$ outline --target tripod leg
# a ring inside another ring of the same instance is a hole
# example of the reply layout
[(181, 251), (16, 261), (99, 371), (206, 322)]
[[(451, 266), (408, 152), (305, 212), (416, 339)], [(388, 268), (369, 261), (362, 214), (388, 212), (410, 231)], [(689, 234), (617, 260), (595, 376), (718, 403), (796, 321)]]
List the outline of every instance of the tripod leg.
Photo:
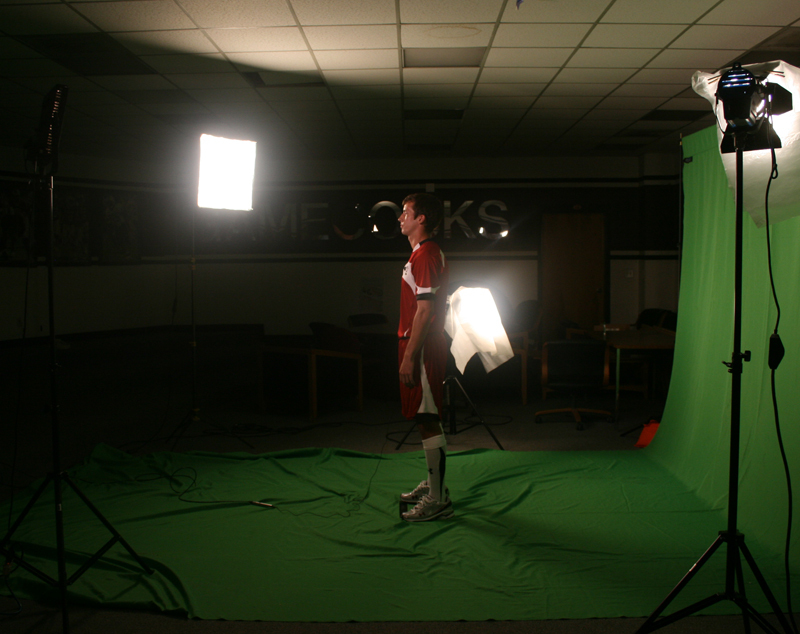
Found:
[(739, 586), (739, 595), (742, 601), (742, 614), (745, 634), (751, 634), (750, 621), (750, 615), (749, 610), (744, 606), (747, 606), (746, 590), (744, 580), (743, 569), (741, 561), (741, 557), (737, 557), (737, 565), (736, 574)]
[(6, 547), (16, 530), (30, 511), (33, 506), (53, 479), (53, 474), (48, 474), (40, 486), (25, 507), (13, 524), (0, 543), (0, 553), (7, 554)]
[(81, 499), (92, 512), (104, 525), (124, 547), (144, 570), (148, 574), (153, 574), (152, 570), (139, 556), (114, 527), (100, 512), (92, 503), (78, 488), (65, 473), (62, 478)]
[[(505, 450), (495, 435), (482, 417), (457, 377), (453, 376), (446, 379), (446, 387), (449, 387), (450, 384), (454, 382), (470, 407), (472, 414), (478, 418), (499, 448), (500, 450)], [(456, 432), (453, 429), (451, 433)], [(452, 406), (452, 399), (451, 402), (451, 408)]]
[[(656, 621), (661, 614), (677, 596), (720, 546), (725, 541), (721, 534), (712, 544), (695, 564), (689, 570), (675, 587), (649, 617), (643, 625), (637, 630), (637, 634), (643, 634), (657, 629), (661, 625), (654, 626)], [(678, 620), (679, 617), (673, 620)]]
[(792, 634), (793, 630), (776, 599), (759, 569), (752, 555), (742, 539), (740, 545), (740, 549), (758, 582), (776, 617), (780, 623), (786, 634)]

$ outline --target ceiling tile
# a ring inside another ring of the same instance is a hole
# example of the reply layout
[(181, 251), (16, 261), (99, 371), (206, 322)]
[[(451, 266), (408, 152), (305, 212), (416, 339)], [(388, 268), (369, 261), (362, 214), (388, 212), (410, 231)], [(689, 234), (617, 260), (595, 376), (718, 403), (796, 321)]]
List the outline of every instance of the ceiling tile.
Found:
[(304, 32), (313, 50), (332, 50), (375, 49), (389, 48), (398, 46), (396, 26), (391, 25), (355, 25), (351, 26), (312, 26), (304, 28)]
[(160, 73), (164, 74), (175, 73), (207, 73), (234, 72), (233, 66), (219, 53), (213, 54), (194, 54), (141, 56), (142, 60)]
[(797, 2), (782, 0), (759, 0), (755, 3), (751, 0), (724, 0), (700, 20), (699, 24), (734, 25), (764, 25), (783, 26), (800, 18), (800, 6)]
[(517, 84), (511, 83), (502, 83), (494, 84), (481, 81), (475, 88), (475, 96), (485, 97), (506, 96), (525, 96), (532, 97), (539, 96), (547, 85), (546, 83), (521, 83)]
[(616, 0), (600, 21), (605, 23), (668, 24), (692, 24), (720, 0), (657, 0)]
[(466, 108), (469, 100), (469, 96), (450, 96), (446, 97), (410, 98), (404, 98), (403, 104), (405, 109), (410, 110), (460, 110)]
[(10, 37), (0, 37), (0, 59), (13, 59), (36, 58), (42, 57), (42, 55), (25, 45)]
[(293, 72), (316, 71), (317, 67), (311, 54), (307, 51), (276, 51), (274, 52), (244, 52), (228, 53), (227, 57), (239, 70), (247, 72), (255, 70), (259, 70)]
[(308, 50), (299, 28), (295, 27), (263, 27), (261, 28), (224, 29), (207, 29), (207, 34), (219, 47), (224, 53), (233, 52), (291, 51)]
[(648, 108), (640, 108), (636, 109), (594, 109), (586, 113), (586, 120), (612, 120), (633, 122), (637, 120), (649, 113), (652, 110)]
[(664, 103), (665, 99), (660, 97), (622, 97), (612, 96), (606, 98), (597, 105), (597, 109), (624, 109), (628, 110), (637, 109), (654, 109)]
[(504, 0), (461, 0), (454, 2), (443, 0), (403, 0), (400, 4), (400, 20), (404, 24), (455, 23), (453, 24), (488, 22), (494, 22), (498, 19)]
[(636, 68), (620, 69), (613, 69), (595, 68), (591, 69), (575, 68), (563, 68), (553, 81), (557, 83), (621, 83), (625, 81), (636, 72)]
[(188, 16), (174, 3), (161, 0), (123, 0), (116, 2), (73, 2), (70, 6), (105, 31), (119, 32), (132, 31), (148, 31), (192, 28), (196, 26)]
[(311, 84), (322, 84), (322, 78), (320, 74), (317, 70), (300, 71), (278, 71), (262, 70), (257, 72), (260, 79), (266, 86), (275, 86)]
[(483, 125), (497, 125), (506, 126), (516, 124), (527, 112), (528, 108), (475, 108), (469, 107), (464, 113), (462, 119), (462, 123), (469, 123)]
[(711, 106), (707, 100), (696, 93), (694, 97), (680, 98), (671, 99), (660, 106), (660, 109), (665, 110), (699, 110), (711, 112)]
[(494, 28), (494, 24), (470, 24), (434, 25), (429, 24), (411, 25), (403, 24), (401, 28), (401, 40), (403, 48), (476, 47), (484, 47), (489, 44)]
[(163, 77), (158, 75), (130, 75), (128, 76), (100, 76), (92, 78), (94, 82), (103, 87), (110, 90), (152, 90), (159, 89), (174, 90), (176, 87), (169, 82)]
[(220, 104), (248, 102), (262, 102), (261, 98), (255, 90), (251, 88), (227, 89), (213, 88), (211, 89), (194, 89), (186, 91), (192, 98), (201, 103), (206, 104)]
[(400, 98), (396, 99), (347, 99), (337, 100), (337, 104), (343, 116), (356, 118), (361, 117), (372, 119), (386, 117), (392, 120), (395, 116), (400, 120), (402, 113), (402, 104)]
[(180, 0), (181, 5), (201, 28), (208, 28), (278, 26), (295, 26), (295, 20), (285, 0), (226, 0), (222, 3), (218, 0)]
[(270, 102), (283, 101), (331, 101), (331, 95), (326, 87), (322, 86), (286, 86), (284, 87), (276, 87), (258, 88), (257, 91), (265, 99)]
[(180, 88), (185, 90), (198, 89), (206, 90), (211, 89), (242, 89), (251, 87), (247, 82), (240, 74), (233, 72), (224, 72), (222, 73), (199, 73), (177, 74), (168, 74), (166, 78)]
[(685, 30), (686, 26), (677, 24), (657, 25), (637, 24), (633, 27), (629, 25), (611, 24), (598, 24), (582, 44), (587, 47), (641, 48), (664, 48)]
[(719, 49), (738, 50), (755, 46), (778, 31), (777, 27), (749, 26), (721, 26), (697, 25), (692, 27), (672, 44), (670, 48), (707, 49)]
[(627, 81), (632, 84), (642, 83), (671, 84), (678, 84), (682, 83), (687, 86), (691, 86), (691, 81), (694, 69), (641, 69)]
[(478, 75), (479, 69), (475, 68), (405, 68), (402, 73), (404, 83), (407, 84), (419, 83), (424, 84), (447, 83), (474, 83)]
[(498, 29), (492, 47), (574, 47), (580, 44), (591, 27), (587, 24), (501, 24)]
[(545, 108), (573, 108), (590, 109), (599, 103), (602, 97), (596, 96), (540, 96), (536, 101), (536, 107)]
[(587, 48), (583, 47), (578, 49), (568, 63), (566, 67), (599, 68), (628, 68), (644, 66), (659, 53), (661, 49), (635, 48)]
[(39, 35), (69, 33), (83, 33), (96, 32), (97, 28), (63, 4), (50, 4), (38, 6), (0, 6), (0, 23), (5, 34), (12, 35)]
[(745, 50), (715, 50), (677, 49), (671, 48), (663, 51), (652, 61), (646, 66), (650, 68), (689, 68), (712, 71), (730, 65), (731, 61), (743, 54)]
[(400, 73), (399, 69), (376, 69), (372, 70), (329, 70), (323, 71), (324, 78), (329, 85), (385, 85), (395, 83), (400, 83)]
[(629, 96), (636, 97), (662, 97), (666, 98), (676, 96), (686, 89), (686, 84), (633, 84), (627, 83), (622, 85), (614, 91), (613, 96), (618, 97), (625, 97)]
[(484, 68), (480, 76), (480, 83), (535, 83), (550, 82), (559, 70), (555, 68)]
[(323, 70), (381, 69), (386, 68), (399, 68), (400, 63), (398, 49), (367, 49), (354, 51), (348, 50), (315, 51), (315, 56), (319, 66)]
[(567, 83), (557, 83), (553, 82), (547, 88), (543, 93), (544, 96), (606, 96), (619, 86), (619, 84), (613, 83), (577, 83), (573, 84)]
[(214, 53), (218, 50), (209, 39), (199, 29), (189, 30), (151, 31), (120, 33), (113, 34), (114, 38), (134, 53), (142, 55), (153, 54), (183, 53), (190, 54)]
[(474, 96), (470, 101), (470, 108), (515, 108), (517, 109), (530, 107), (536, 97), (526, 96), (494, 96), (490, 97)]
[(354, 2), (350, 0), (327, 0), (323, 3), (318, 0), (289, 0), (301, 24), (306, 25), (355, 25), (378, 24), (393, 24), (397, 23), (395, 0), (371, 0), (367, 2)]
[(561, 67), (573, 52), (575, 48), (500, 48), (492, 47), (486, 60), (485, 67)]
[(357, 85), (331, 85), (330, 90), (336, 100), (372, 100), (377, 99), (381, 100), (392, 99), (397, 99), (398, 103), (401, 96), (401, 88), (398, 75), (398, 83), (390, 85)]
[(404, 88), (404, 95), (405, 99), (414, 98), (449, 97), (468, 97), (472, 92), (474, 85), (473, 83), (463, 84), (447, 84), (437, 83), (435, 84), (406, 84)]
[(517, 8), (515, 2), (508, 2), (504, 12), (502, 22), (512, 22), (567, 23), (571, 22), (594, 23), (603, 13), (609, 5), (613, 4), (613, 0), (560, 0), (556, 2), (551, 2), (535, 0), (527, 0)]
[(69, 77), (75, 74), (63, 66), (45, 58), (38, 58), (36, 59), (8, 59), (0, 60), (0, 74), (7, 77), (38, 76), (46, 76)]

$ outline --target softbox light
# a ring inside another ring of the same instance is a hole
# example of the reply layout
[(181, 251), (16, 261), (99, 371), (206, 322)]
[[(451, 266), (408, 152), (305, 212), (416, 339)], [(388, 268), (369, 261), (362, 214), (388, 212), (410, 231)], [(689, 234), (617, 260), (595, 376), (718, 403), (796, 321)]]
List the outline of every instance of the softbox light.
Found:
[[(759, 81), (779, 86), (789, 92), (792, 98), (792, 110), (772, 117), (772, 124), (775, 132), (780, 139), (781, 147), (775, 150), (781, 176), (772, 183), (770, 190), (769, 213), (771, 224), (787, 219), (800, 213), (800, 156), (800, 69), (781, 61), (744, 65)], [(772, 170), (772, 157), (769, 149), (745, 151), (743, 158), (743, 175), (744, 187), (743, 206), (758, 227), (765, 225), (765, 213), (764, 204), (766, 187)], [(711, 73), (696, 71), (692, 80), (692, 89), (709, 101), (716, 115), (718, 142), (722, 145), (727, 127), (722, 103), (716, 97), (721, 72)], [(727, 175), (730, 189), (734, 189), (736, 176), (735, 153), (721, 153), (722, 161)]]
[(198, 207), (215, 209), (238, 210), (252, 210), (252, 197), (256, 152), (256, 142), (230, 139), (204, 134), (200, 138), (200, 159), (198, 193)]
[(445, 330), (452, 340), (451, 348), (458, 370), (463, 374), (467, 364), (474, 354), (478, 354), (486, 371), (490, 372), (514, 356), (513, 352), (491, 292), (485, 288), (476, 288), (460, 287), (451, 295), (445, 322)]

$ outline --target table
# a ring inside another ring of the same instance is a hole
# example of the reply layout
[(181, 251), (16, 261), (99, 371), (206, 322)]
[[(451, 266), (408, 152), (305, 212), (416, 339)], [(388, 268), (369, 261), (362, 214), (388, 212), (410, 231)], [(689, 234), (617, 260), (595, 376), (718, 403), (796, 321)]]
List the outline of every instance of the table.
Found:
[(675, 332), (658, 328), (644, 327), (640, 329), (634, 329), (606, 332), (604, 337), (608, 344), (616, 349), (615, 404), (615, 418), (618, 414), (619, 406), (621, 350), (658, 350), (675, 349)]

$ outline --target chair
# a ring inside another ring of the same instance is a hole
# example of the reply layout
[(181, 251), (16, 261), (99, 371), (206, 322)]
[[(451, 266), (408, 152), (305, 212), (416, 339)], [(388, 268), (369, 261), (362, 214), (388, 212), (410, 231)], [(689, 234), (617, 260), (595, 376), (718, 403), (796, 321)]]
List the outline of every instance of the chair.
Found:
[[(359, 411), (363, 411), (363, 365), (359, 342), (356, 335), (345, 329), (334, 325), (321, 322), (313, 322), (309, 325), (312, 331), (312, 342), (310, 347), (265, 347), (262, 351), (262, 362), (260, 366), (263, 372), (265, 357), (270, 354), (302, 355), (307, 357), (308, 369), (308, 386), (309, 416), (312, 421), (316, 420), (318, 413), (318, 357), (326, 357), (348, 359), (356, 361), (357, 389), (357, 402)], [(261, 398), (262, 410), (266, 409), (264, 393), (264, 378), (262, 375), (260, 383), (262, 387), (261, 392)]]
[(512, 345), (512, 351), (521, 357), (521, 396), (523, 405), (527, 405), (528, 367), (528, 360), (531, 355), (535, 358), (539, 355), (539, 328), (541, 320), (541, 309), (537, 300), (527, 300), (518, 304), (511, 319), (506, 327), (507, 336)]
[(577, 424), (577, 429), (583, 430), (583, 419), (581, 414), (595, 414), (611, 420), (613, 416), (610, 411), (578, 407), (576, 404), (579, 397), (594, 393), (600, 395), (609, 383), (609, 349), (605, 342), (588, 339), (574, 339), (546, 342), (542, 349), (542, 382), (543, 401), (551, 391), (570, 396), (570, 407), (564, 408), (538, 411), (535, 415), (535, 422), (540, 423), (543, 416), (560, 413), (570, 413)]

